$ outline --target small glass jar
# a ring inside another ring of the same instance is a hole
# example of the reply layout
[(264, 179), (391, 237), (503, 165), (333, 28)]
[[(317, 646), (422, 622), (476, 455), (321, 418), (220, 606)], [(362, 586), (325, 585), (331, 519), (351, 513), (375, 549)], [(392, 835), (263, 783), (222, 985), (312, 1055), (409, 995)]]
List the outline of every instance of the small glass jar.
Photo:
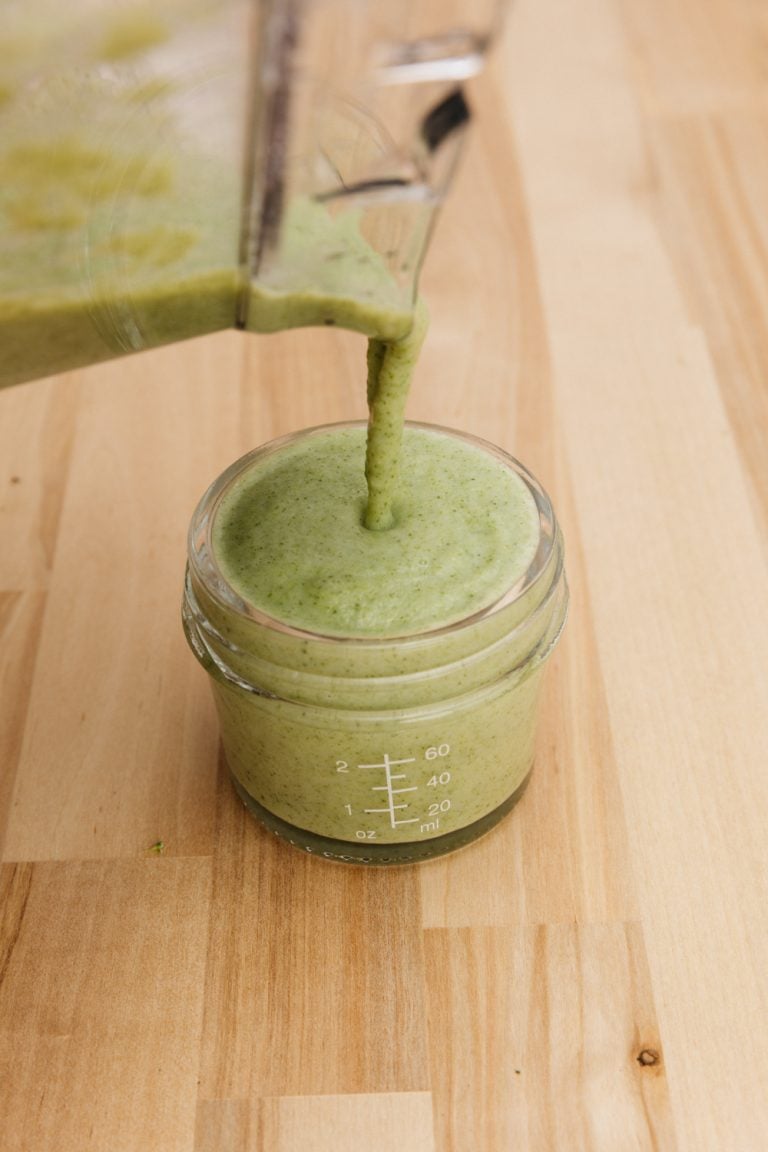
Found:
[(270, 830), (306, 851), (328, 859), (367, 864), (391, 864), (425, 860), (466, 845), (493, 827), (517, 803), (529, 780), (534, 754), (537, 704), (545, 662), (562, 632), (568, 601), (562, 537), (547, 495), (527, 470), (503, 451), (475, 437), (428, 425), (414, 425), (480, 447), (523, 480), (537, 505), (540, 530), (537, 551), (525, 575), (491, 606), (447, 627), (395, 639), (324, 636), (292, 627), (253, 608), (239, 597), (222, 575), (211, 547), (213, 522), (225, 493), (245, 472), (299, 439), (328, 432), (327, 428), (310, 429), (275, 441), (239, 459), (212, 484), (196, 509), (190, 524), (183, 618), (188, 643), (211, 678), (226, 759), (243, 804)]

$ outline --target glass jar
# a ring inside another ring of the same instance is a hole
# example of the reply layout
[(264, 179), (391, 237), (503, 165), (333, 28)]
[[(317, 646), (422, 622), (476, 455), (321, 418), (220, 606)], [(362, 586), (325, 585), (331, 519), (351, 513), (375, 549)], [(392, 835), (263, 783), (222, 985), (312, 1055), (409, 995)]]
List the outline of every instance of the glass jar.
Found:
[(225, 492), (248, 470), (301, 438), (326, 433), (328, 428), (311, 429), (273, 442), (239, 459), (212, 484), (197, 507), (190, 524), (183, 618), (188, 643), (211, 678), (225, 755), (236, 788), (246, 807), (270, 830), (304, 850), (328, 859), (368, 864), (404, 863), (431, 858), (468, 844), (495, 825), (516, 803), (528, 783), (534, 755), (537, 704), (545, 662), (562, 632), (568, 601), (562, 538), (548, 496), (529, 472), (509, 455), (484, 441), (447, 429), (415, 425), (478, 446), (523, 480), (535, 502), (540, 523), (537, 552), (523, 577), (492, 605), (450, 626), (394, 639), (324, 636), (292, 627), (259, 611), (242, 600), (223, 577), (212, 550), (212, 526)]

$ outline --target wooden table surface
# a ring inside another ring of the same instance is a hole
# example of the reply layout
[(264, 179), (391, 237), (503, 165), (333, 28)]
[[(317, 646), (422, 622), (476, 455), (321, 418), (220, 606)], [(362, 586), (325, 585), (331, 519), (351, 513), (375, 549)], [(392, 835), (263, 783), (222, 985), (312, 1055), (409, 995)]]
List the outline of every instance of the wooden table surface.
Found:
[(217, 472), (245, 450), (291, 429), (364, 415), (363, 339), (343, 332), (314, 331), (259, 338), (227, 333), (7, 391), (0, 398), (0, 606), (2, 918), (0, 922), (0, 1149), (4, 1152), (331, 1152), (763, 1151), (768, 1145), (767, 929), (768, 727), (768, 11), (752, 0), (519, 0), (489, 71), (474, 87), (478, 122), (469, 155), (432, 247), (422, 283), (434, 317), (408, 414), (469, 430), (509, 448), (535, 471), (553, 496), (565, 533), (573, 605), (565, 635), (550, 667), (534, 782), (517, 811), (485, 840), (452, 858), (402, 870), (364, 870), (320, 862), (274, 840), (244, 814), (223, 772), (206, 678), (186, 647), (178, 620), (186, 525), (197, 498)]

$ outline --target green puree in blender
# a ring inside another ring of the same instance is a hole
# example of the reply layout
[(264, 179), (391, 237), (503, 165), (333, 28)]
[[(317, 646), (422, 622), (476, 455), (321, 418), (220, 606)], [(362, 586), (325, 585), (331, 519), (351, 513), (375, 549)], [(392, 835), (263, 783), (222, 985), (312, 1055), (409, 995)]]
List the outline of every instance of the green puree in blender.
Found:
[[(244, 298), (248, 299), (245, 328), (262, 334), (308, 325), (334, 325), (392, 341), (407, 333), (413, 320), (380, 255), (368, 247), (353, 218), (332, 218), (323, 207), (301, 199), (290, 205), (283, 227), (280, 262), (247, 285), (238, 265), (240, 207), (237, 189), (220, 180), (216, 166), (202, 166), (197, 158), (174, 157), (173, 163), (151, 155), (104, 149), (75, 136), (55, 141), (18, 141), (0, 152), (0, 387), (59, 373), (130, 353), (234, 327)], [(214, 227), (210, 205), (217, 205)]]
[[(412, 323), (409, 291), (391, 275), (397, 256), (380, 254), (366, 242), (358, 209), (334, 213), (324, 205), (296, 194), (287, 199), (276, 250), (269, 246), (260, 254), (257, 283), (249, 281), (242, 241), (244, 96), (246, 58), (234, 49), (239, 33), (238, 19), (222, 5), (220, 14), (143, 11), (103, 12), (84, 36), (81, 20), (53, 0), (41, 0), (43, 11), (10, 13), (0, 50), (0, 388), (236, 326), (263, 333), (299, 326), (333, 324), (392, 341), (406, 334)], [(227, 68), (220, 71), (219, 52), (225, 42)]]

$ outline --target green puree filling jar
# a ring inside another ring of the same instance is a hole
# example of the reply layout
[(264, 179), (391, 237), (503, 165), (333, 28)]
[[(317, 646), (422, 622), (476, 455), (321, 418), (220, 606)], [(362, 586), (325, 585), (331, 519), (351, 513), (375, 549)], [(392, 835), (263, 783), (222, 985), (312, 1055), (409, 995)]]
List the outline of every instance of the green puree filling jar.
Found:
[(232, 465), (213, 483), (197, 507), (190, 526), (183, 617), (188, 642), (211, 678), (226, 759), (241, 800), (267, 828), (304, 850), (329, 859), (368, 864), (393, 864), (429, 859), (466, 845), (490, 829), (511, 809), (526, 788), (534, 758), (537, 705), (544, 666), (563, 628), (568, 601), (562, 538), (549, 499), (535, 479), (504, 451), (468, 435), (428, 425), (406, 424), (392, 526), (381, 532), (364, 528), (366, 426), (348, 423), (304, 431), (259, 448)]

